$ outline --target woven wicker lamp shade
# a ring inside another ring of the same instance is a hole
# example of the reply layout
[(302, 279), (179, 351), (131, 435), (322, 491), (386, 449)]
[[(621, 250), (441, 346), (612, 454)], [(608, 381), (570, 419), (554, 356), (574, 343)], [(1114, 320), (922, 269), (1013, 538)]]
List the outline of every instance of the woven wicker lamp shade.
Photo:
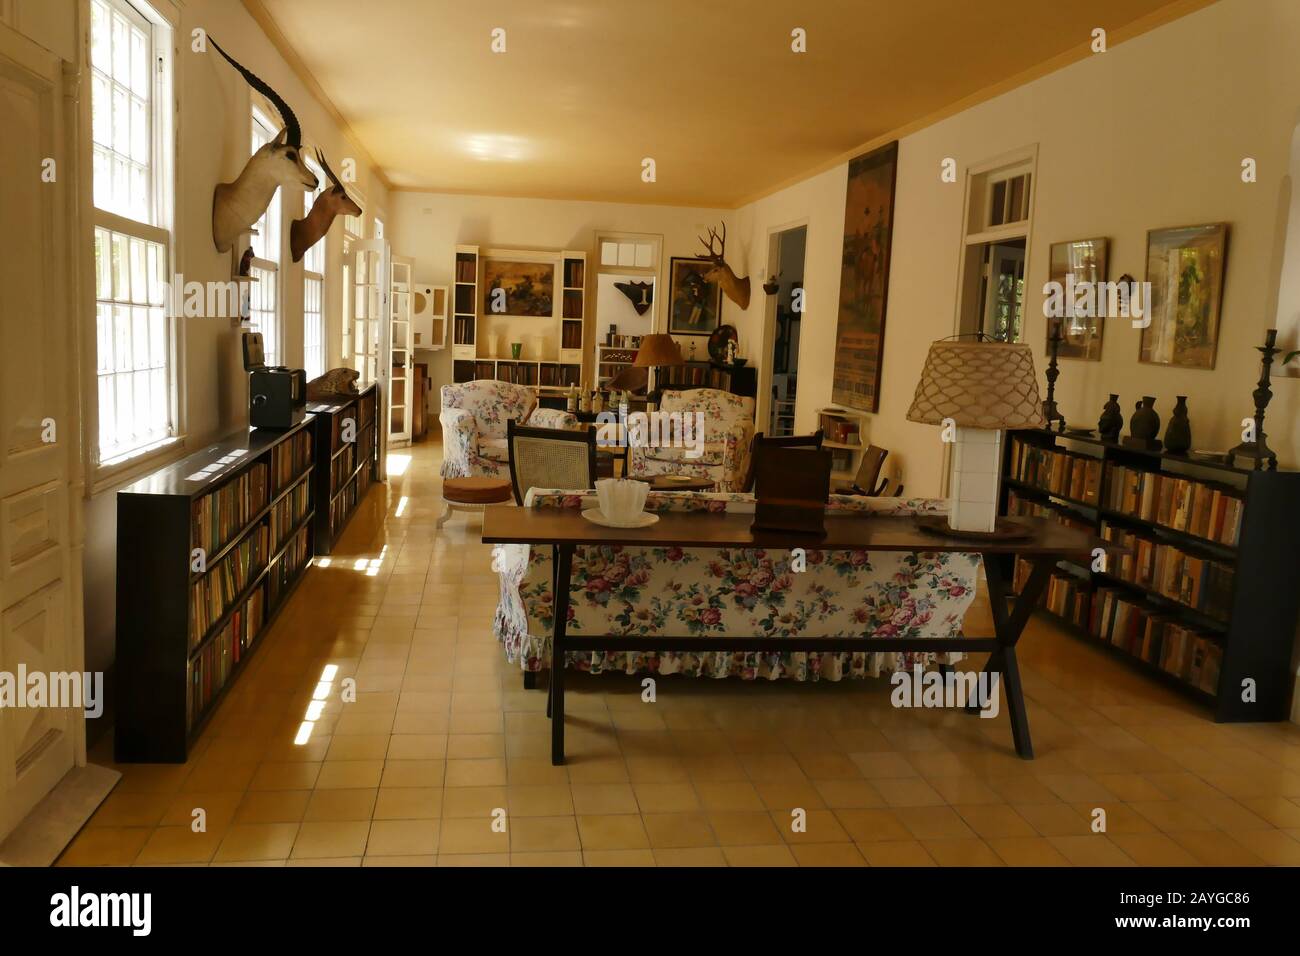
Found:
[(685, 364), (680, 348), (670, 334), (656, 333), (643, 336), (634, 364), (635, 367), (649, 367)]
[(1028, 344), (953, 339), (936, 341), (930, 347), (907, 419), (919, 423), (939, 425), (949, 418), (956, 426), (991, 430), (1042, 427), (1044, 420), (1031, 348)]

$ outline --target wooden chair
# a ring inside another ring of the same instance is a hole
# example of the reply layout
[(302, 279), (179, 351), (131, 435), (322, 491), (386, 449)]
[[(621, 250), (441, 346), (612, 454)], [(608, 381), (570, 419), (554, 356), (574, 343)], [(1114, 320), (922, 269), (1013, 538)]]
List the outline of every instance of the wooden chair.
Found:
[[(852, 483), (845, 488), (837, 489), (837, 493), (867, 496), (881, 496), (890, 482), (886, 479), (880, 479), (880, 473), (888, 453), (886, 449), (870, 444), (864, 453), (857, 473)], [(898, 489), (901, 493), (901, 483)]]
[(507, 421), (507, 445), (509, 453), (509, 473), (516, 503), (522, 505), (529, 489), (534, 487), (580, 490), (593, 488), (597, 472), (596, 457), (596, 433), (594, 428), (570, 429), (543, 428), (518, 425), (513, 418)]
[(817, 451), (821, 450), (825, 431), (819, 428), (815, 433), (808, 435), (798, 435), (775, 437), (765, 437), (763, 432), (757, 432), (751, 445), (749, 461), (743, 484), (739, 491), (749, 493), (753, 491), (755, 480), (755, 464), (760, 446), (767, 448), (787, 448), (808, 449)]

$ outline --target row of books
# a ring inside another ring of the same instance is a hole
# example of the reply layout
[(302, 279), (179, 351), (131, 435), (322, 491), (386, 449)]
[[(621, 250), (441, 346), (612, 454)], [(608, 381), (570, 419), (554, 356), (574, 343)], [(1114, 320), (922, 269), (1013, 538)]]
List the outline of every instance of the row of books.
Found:
[(258, 587), (243, 607), (233, 615), (219, 634), (187, 663), (187, 733), (201, 719), (213, 699), (225, 685), (231, 673), (256, 638), (264, 621), (265, 610), (263, 589)]
[(1135, 469), (1112, 464), (1105, 504), (1106, 508), (1166, 527), (1233, 547), (1237, 546), (1245, 503), (1238, 492), (1193, 479)]
[(274, 488), (276, 492), (283, 490), (297, 477), (310, 467), (312, 460), (312, 435), (310, 429), (304, 428), (272, 448), (271, 467)]
[(268, 530), (266, 524), (260, 524), (252, 531), (219, 562), (191, 586), (190, 640), (189, 645), (191, 650), (201, 642), (213, 623), (221, 617), (247, 585), (260, 573), (268, 557)]
[[(581, 290), (570, 289), (564, 291), (562, 297), (562, 318), (566, 320), (580, 320), (583, 316), (583, 294)], [(577, 325), (580, 335), (581, 326)], [(576, 347), (566, 345), (565, 347)], [(580, 343), (577, 347), (581, 347)]]
[(1158, 607), (1127, 595), (1119, 589), (1104, 587), (1098, 589), (1094, 598), (1090, 633), (1097, 637), (1211, 695), (1217, 694), (1224, 647), (1211, 632), (1189, 626), (1164, 613)]
[(1093, 524), (1077, 516), (1074, 512), (1068, 511), (1050, 504), (1021, 496), (1013, 490), (1008, 490), (1008, 502), (1007, 511), (1009, 516), (1026, 516), (1050, 518), (1061, 524), (1091, 533), (1093, 532)]
[(267, 584), (270, 606), (277, 607), (283, 593), (293, 581), (298, 573), (310, 558), (308, 546), (308, 528), (304, 527), (294, 537), (274, 566), (270, 570), (267, 576)]
[(462, 253), (457, 255), (456, 262), (456, 282), (462, 282), (473, 283), (477, 281), (477, 257), (469, 253)]
[(564, 287), (571, 289), (576, 288), (580, 289), (584, 286), (585, 276), (585, 261), (580, 259), (564, 259)]
[(218, 550), (231, 540), (248, 522), (251, 518), (266, 506), (268, 499), (268, 466), (260, 462), (214, 491), (195, 500), (192, 506), (192, 548), (201, 548), (209, 554)]
[(270, 552), (274, 553), (278, 549), (279, 545), (294, 527), (303, 519), (310, 507), (310, 481), (302, 480), (272, 508), (269, 516), (270, 536)]
[(1096, 504), (1100, 497), (1103, 463), (1101, 459), (1034, 445), (1017, 438), (1012, 438), (1010, 452), (1010, 474), (1013, 479), (1056, 495), (1091, 504)]
[(1227, 622), (1231, 615), (1234, 568), (1227, 563), (1190, 554), (1174, 544), (1147, 536), (1103, 522), (1101, 535), (1107, 540), (1128, 549), (1130, 553), (1112, 557), (1106, 572), (1125, 581), (1139, 585), (1220, 621)]

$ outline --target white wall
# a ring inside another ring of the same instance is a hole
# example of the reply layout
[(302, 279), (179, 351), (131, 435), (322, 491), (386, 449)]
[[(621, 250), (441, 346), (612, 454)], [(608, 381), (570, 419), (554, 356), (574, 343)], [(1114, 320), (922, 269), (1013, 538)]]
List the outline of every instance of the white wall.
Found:
[[(697, 255), (701, 249), (697, 237), (726, 219), (733, 233), (737, 231), (731, 213), (701, 208), (475, 196), (399, 191), (390, 195), (388, 227), (394, 253), (415, 258), (415, 281), (450, 285), (453, 277), (454, 245), (461, 243), (493, 248), (586, 251), (588, 256), (584, 353), (585, 380), (591, 382), (591, 354), (597, 334), (603, 335), (605, 327), (595, 323), (596, 267), (595, 233), (599, 231), (644, 233), (663, 236), (662, 288), (657, 288), (655, 305), (645, 316), (655, 315), (656, 328), (662, 328), (667, 293), (669, 257)], [(439, 407), (438, 388), (452, 381), (450, 349), (435, 353), (419, 353), (419, 361), (430, 355), (431, 407)], [(740, 253), (741, 240), (730, 239), (728, 258)], [(698, 337), (701, 355), (706, 340)]]
[[(928, 344), (954, 331), (965, 168), (1027, 145), (1038, 144), (1037, 187), (1027, 269), (1025, 339), (1033, 345), (1042, 377), (1045, 333), (1041, 288), (1047, 277), (1048, 246), (1053, 242), (1097, 236), (1110, 237), (1110, 277), (1145, 275), (1146, 231), (1153, 228), (1223, 221), (1231, 224), (1217, 366), (1212, 372), (1138, 364), (1139, 332), (1121, 320), (1107, 323), (1100, 363), (1063, 360), (1056, 397), (1068, 421), (1094, 427), (1108, 392), (1119, 392), (1126, 413), (1141, 394), (1158, 395), (1157, 408), (1165, 421), (1177, 395), (1189, 395), (1194, 447), (1225, 449), (1240, 441), (1239, 421), (1254, 410), (1250, 393), (1259, 374), (1257, 346), (1274, 320), (1276, 221), (1300, 99), (1300, 5), (1288, 0), (1225, 0), (901, 139), (879, 414), (871, 417), (870, 438), (903, 458), (908, 493), (935, 494), (941, 489), (942, 450), (936, 429), (906, 422), (905, 417)], [(842, 165), (742, 208), (737, 217), (753, 248), (765, 251), (768, 232), (792, 221), (808, 219), (807, 311), (802, 327), (798, 427), (811, 429), (814, 409), (830, 401), (847, 167)], [(1276, 381), (1266, 429), (1285, 466), (1300, 465), (1300, 394), (1294, 381)], [(759, 293), (744, 314), (728, 302), (723, 315), (739, 327), (742, 341), (760, 331), (764, 306)], [(962, 172), (957, 184), (943, 184), (937, 175), (944, 157), (955, 157)], [(1258, 160), (1258, 183), (1243, 184), (1240, 163), (1246, 155)]]

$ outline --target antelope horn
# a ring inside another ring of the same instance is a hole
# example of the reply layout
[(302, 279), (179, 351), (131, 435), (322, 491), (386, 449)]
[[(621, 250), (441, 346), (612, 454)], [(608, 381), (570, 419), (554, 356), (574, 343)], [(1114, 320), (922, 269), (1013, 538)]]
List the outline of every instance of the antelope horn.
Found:
[(281, 97), (265, 82), (232, 58), (212, 37), (208, 36), (208, 40), (213, 46), (245, 79), (250, 86), (268, 98), (278, 110), (285, 125), (287, 143), (296, 147), (301, 147), (301, 127), (296, 116), (285, 100)]
[(318, 160), (323, 170), (330, 181), (336, 186), (342, 186), (326, 160), (322, 150), (317, 147), (315, 151)]

